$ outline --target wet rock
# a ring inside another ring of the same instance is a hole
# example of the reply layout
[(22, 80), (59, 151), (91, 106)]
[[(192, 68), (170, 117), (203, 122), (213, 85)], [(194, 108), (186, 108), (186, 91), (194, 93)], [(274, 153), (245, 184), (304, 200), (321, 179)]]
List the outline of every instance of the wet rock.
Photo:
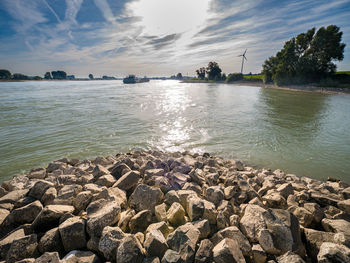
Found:
[(62, 262), (67, 263), (100, 263), (101, 261), (97, 255), (90, 251), (84, 251), (74, 250), (70, 252), (62, 259)]
[(218, 244), (213, 248), (213, 258), (216, 263), (229, 263), (234, 262), (245, 263), (245, 260), (242, 253), (239, 248), (237, 241), (227, 238), (225, 238)]
[(120, 212), (121, 210), (120, 206), (117, 202), (109, 201), (103, 199), (99, 199), (89, 204), (86, 210), (87, 214), (87, 225), (86, 230), (90, 236), (94, 236), (99, 237), (101, 234), (104, 227), (109, 226), (114, 224), (118, 221)]
[(64, 250), (63, 245), (61, 239), (60, 233), (59, 232), (58, 227), (56, 227), (46, 232), (41, 238), (39, 242), (38, 247), (39, 252), (43, 253), (48, 252), (53, 252), (57, 251), (60, 252)]
[(152, 214), (150, 210), (142, 210), (130, 219), (129, 224), (129, 228), (132, 233), (140, 232), (144, 232), (151, 222), (152, 220)]
[(181, 204), (178, 203), (177, 202), (173, 203), (167, 212), (167, 219), (172, 225), (177, 226), (184, 224), (186, 222), (185, 217), (185, 211), (181, 205)]
[(213, 260), (212, 250), (214, 246), (213, 246), (212, 242), (209, 239), (205, 239), (201, 241), (198, 249), (195, 255), (195, 263), (203, 263), (212, 262)]
[(7, 254), (6, 258), (6, 262), (10, 262), (9, 263), (18, 261), (27, 258), (32, 258), (37, 252), (37, 244), (38, 246), (37, 239), (37, 235), (33, 234), (32, 234), (13, 241)]
[(115, 261), (116, 252), (123, 238), (127, 236), (119, 227), (112, 227), (108, 226), (103, 229), (103, 230), (101, 238), (98, 245), (99, 251), (101, 251), (106, 259), (111, 261)]
[(87, 240), (85, 230), (85, 220), (80, 218), (81, 217), (73, 217), (68, 219), (61, 224), (58, 227), (63, 245), (66, 252), (68, 252), (72, 250), (79, 249), (86, 247)]
[(165, 253), (163, 257), (161, 262), (164, 263), (185, 263), (185, 262), (181, 257), (180, 253), (179, 253), (176, 251), (169, 249), (165, 252)]
[(129, 236), (125, 237), (124, 237), (121, 242), (121, 243), (118, 248), (117, 252), (116, 259), (117, 262), (130, 263), (142, 263), (143, 259), (144, 259), (144, 255), (142, 247), (140, 243), (136, 237), (132, 235)]
[(144, 246), (147, 252), (148, 256), (152, 256), (162, 258), (165, 252), (168, 248), (166, 241), (162, 233), (158, 230), (151, 230), (151, 231), (147, 233), (146, 238), (144, 244)]
[(167, 241), (169, 248), (176, 251), (180, 254), (182, 259), (186, 262), (192, 262), (194, 259), (196, 249), (196, 245), (198, 241), (200, 234), (199, 230), (191, 224), (189, 223), (186, 224), (179, 227), (173, 232), (168, 236)]
[(153, 188), (149, 186), (143, 184), (139, 184), (136, 188), (132, 194), (129, 199), (129, 206), (133, 208), (138, 212), (142, 210), (150, 210), (153, 214), (154, 212), (154, 207), (157, 205), (161, 204), (162, 201), (164, 196), (161, 190), (157, 188)]
[(336, 244), (328, 242), (323, 242), (320, 248), (320, 250), (317, 259), (319, 263), (344, 262), (350, 262), (350, 249), (344, 245)]
[(294, 253), (289, 251), (283, 255), (278, 257), (277, 260), (278, 263), (292, 263), (290, 262), (297, 263), (305, 263), (305, 261), (298, 255)]
[(126, 191), (133, 188), (137, 184), (141, 177), (139, 172), (137, 171), (129, 171), (119, 178), (113, 187), (117, 187), (121, 189)]
[(42, 209), (41, 211), (34, 221), (32, 225), (34, 230), (37, 231), (44, 232), (48, 230), (57, 226), (58, 226), (60, 218), (65, 214), (68, 213), (72, 213), (74, 212), (74, 208), (73, 206), (61, 205), (49, 205)]
[(34, 260), (35, 263), (49, 263), (47, 262), (54, 263), (60, 263), (60, 258), (58, 253), (56, 252), (45, 252), (44, 254)]

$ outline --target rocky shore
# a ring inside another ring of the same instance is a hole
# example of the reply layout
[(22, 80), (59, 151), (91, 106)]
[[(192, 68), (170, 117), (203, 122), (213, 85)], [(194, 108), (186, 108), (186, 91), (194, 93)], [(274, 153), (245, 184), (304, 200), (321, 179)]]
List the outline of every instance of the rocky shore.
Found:
[(256, 169), (246, 166), (242, 162), (213, 157), (208, 154), (172, 153), (150, 151), (129, 153), (97, 158), (93, 160), (62, 159), (52, 162), (45, 168), (35, 168), (25, 175), (20, 175), (2, 183), (0, 190), (0, 260), (8, 262), (91, 262), (146, 263), (214, 262), (218, 263), (239, 262), (276, 262), (280, 263), (303, 262), (350, 262), (350, 184), (336, 180), (323, 182), (308, 178), (287, 174), (280, 170)]

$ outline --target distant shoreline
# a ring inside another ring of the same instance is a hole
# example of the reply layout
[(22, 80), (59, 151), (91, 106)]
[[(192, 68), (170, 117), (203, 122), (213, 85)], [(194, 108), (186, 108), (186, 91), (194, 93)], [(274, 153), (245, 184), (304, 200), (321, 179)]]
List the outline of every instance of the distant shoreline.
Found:
[(248, 86), (252, 86), (264, 88), (278, 89), (283, 90), (287, 90), (301, 92), (311, 92), (315, 93), (332, 94), (350, 94), (350, 88), (325, 87), (320, 87), (313, 85), (297, 85), (283, 86), (285, 87), (275, 85), (273, 84), (265, 84), (261, 82), (243, 81), (238, 81), (230, 83), (227, 83), (223, 81), (216, 81), (210, 82), (212, 81), (192, 80), (183, 80), (182, 83), (207, 83), (224, 84), (231, 85)]

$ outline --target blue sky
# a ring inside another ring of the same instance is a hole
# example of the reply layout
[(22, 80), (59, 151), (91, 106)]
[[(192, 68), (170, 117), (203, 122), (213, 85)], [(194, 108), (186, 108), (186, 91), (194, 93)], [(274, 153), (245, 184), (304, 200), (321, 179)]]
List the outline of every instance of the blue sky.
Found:
[(334, 24), (340, 27), (343, 32), (343, 42), (347, 44), (343, 61), (338, 63), (338, 70), (350, 70), (350, 0), (299, 0), (293, 1), (279, 0), (125, 0), (0, 0), (0, 68), (9, 69), (12, 73), (19, 72), (31, 75), (43, 75), (47, 71), (61, 69), (76, 76), (85, 77), (90, 73), (99, 76), (103, 74), (121, 76), (133, 73), (138, 75), (159, 76), (166, 76), (180, 72), (184, 74), (194, 75), (195, 70), (211, 61), (217, 61), (225, 73), (239, 72), (241, 60), (238, 56), (247, 48), (247, 62), (245, 66), (245, 73), (251, 72), (255, 73), (260, 72), (261, 66), (266, 59), (281, 49), (285, 41), (310, 28)]

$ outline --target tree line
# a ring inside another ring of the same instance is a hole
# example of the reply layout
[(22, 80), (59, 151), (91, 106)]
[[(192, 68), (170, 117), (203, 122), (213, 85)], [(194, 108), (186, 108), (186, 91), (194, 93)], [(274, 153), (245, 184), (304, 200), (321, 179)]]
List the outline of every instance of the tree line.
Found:
[(72, 79), (76, 78), (72, 75), (67, 76), (67, 73), (63, 71), (58, 70), (58, 71), (47, 72), (45, 73), (43, 78), (39, 76), (29, 76), (19, 73), (18, 73), (10, 74), (12, 73), (8, 70), (4, 69), (0, 69), (0, 80), (33, 80), (52, 79), (56, 80), (65, 79)]

